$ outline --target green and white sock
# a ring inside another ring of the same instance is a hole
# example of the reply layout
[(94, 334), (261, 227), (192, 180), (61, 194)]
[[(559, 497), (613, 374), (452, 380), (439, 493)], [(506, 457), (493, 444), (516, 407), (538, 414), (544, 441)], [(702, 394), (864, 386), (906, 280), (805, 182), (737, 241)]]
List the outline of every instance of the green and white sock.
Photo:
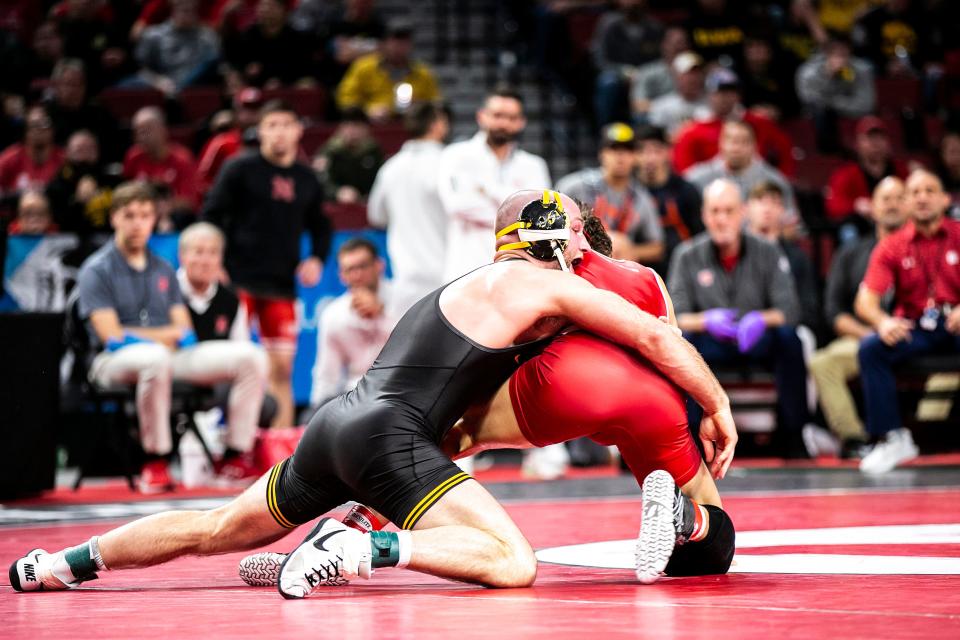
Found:
[(94, 536), (89, 541), (79, 545), (65, 549), (55, 563), (53, 569), (54, 575), (65, 583), (71, 583), (86, 579), (94, 574), (99, 570), (107, 570), (99, 551), (98, 537)]

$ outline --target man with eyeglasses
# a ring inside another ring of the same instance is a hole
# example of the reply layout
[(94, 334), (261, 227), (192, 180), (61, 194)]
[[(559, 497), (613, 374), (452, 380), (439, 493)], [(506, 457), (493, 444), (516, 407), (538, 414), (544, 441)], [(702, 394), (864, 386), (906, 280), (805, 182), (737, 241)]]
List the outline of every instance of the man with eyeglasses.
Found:
[(362, 237), (355, 237), (346, 241), (340, 248), (337, 254), (340, 279), (347, 288), (346, 292), (329, 303), (321, 314), (318, 335), (318, 356), (313, 372), (313, 384), (311, 394), (311, 406), (317, 407), (327, 400), (353, 387), (372, 364), (388, 338), (398, 318), (391, 303), (393, 298), (391, 284), (383, 280), (385, 264), (373, 243)]
[(43, 106), (38, 105), (28, 108), (23, 142), (12, 145), (0, 155), (0, 194), (7, 196), (17, 194), (29, 190), (42, 190), (54, 178), (64, 159), (64, 154), (62, 149), (54, 145), (54, 136), (53, 125), (48, 113)]

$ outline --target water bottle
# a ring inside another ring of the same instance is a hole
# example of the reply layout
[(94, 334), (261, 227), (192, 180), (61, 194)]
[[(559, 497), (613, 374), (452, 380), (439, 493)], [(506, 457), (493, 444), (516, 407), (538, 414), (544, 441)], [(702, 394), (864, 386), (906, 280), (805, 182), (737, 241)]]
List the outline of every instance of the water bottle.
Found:
[(213, 476), (213, 471), (205, 454), (201, 443), (192, 431), (187, 431), (182, 437), (179, 444), (179, 455), (181, 471), (181, 481), (185, 488), (192, 488), (209, 484)]

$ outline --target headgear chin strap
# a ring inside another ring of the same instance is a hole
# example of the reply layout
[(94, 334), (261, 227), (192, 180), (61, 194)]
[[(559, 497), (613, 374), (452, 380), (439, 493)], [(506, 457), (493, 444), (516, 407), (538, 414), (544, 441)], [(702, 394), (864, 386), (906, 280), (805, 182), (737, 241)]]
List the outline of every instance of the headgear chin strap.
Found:
[(557, 259), (563, 271), (569, 271), (563, 254), (570, 237), (569, 219), (564, 209), (560, 194), (555, 191), (544, 190), (542, 199), (532, 201), (523, 207), (518, 217), (518, 221), (502, 229), (496, 235), (497, 239), (514, 231), (518, 234), (520, 241), (502, 245), (497, 251), (523, 249), (536, 260), (547, 261), (553, 258)]

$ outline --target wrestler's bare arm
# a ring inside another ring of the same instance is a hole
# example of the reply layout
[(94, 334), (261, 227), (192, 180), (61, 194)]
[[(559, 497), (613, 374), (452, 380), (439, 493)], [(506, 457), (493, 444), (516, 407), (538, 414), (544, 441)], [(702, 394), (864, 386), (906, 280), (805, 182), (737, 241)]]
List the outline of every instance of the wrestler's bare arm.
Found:
[(688, 392), (704, 409), (707, 414), (713, 414), (729, 408), (729, 401), (723, 389), (697, 351), (685, 340), (675, 334), (667, 324), (632, 305), (616, 294), (595, 287), (583, 279), (559, 272), (541, 270), (534, 273), (514, 274), (528, 281), (527, 304), (537, 304), (543, 316), (563, 315), (578, 325), (616, 343), (635, 349), (676, 384)]

